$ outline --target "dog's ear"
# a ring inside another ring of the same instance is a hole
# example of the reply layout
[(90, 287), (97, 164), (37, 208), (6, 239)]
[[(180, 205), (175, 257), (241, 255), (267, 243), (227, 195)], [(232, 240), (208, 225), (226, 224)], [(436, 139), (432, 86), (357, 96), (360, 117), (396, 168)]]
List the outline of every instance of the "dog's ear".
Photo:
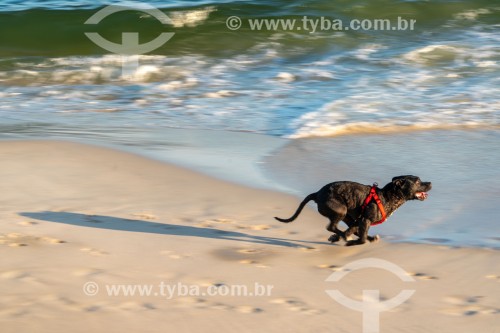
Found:
[(405, 182), (405, 180), (403, 176), (398, 176), (400, 177), (395, 177), (392, 179), (392, 183), (397, 186), (402, 187)]

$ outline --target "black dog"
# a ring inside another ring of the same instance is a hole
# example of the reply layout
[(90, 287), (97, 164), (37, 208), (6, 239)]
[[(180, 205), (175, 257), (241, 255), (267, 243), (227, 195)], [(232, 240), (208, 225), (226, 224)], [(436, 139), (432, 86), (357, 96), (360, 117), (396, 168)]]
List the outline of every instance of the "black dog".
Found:
[[(299, 215), (304, 207), (309, 201), (314, 200), (317, 204), (319, 213), (331, 220), (326, 229), (334, 234), (329, 237), (329, 242), (336, 242), (341, 238), (345, 240), (354, 233), (359, 239), (348, 241), (346, 245), (364, 244), (367, 240), (371, 242), (378, 240), (379, 236), (369, 236), (368, 231), (371, 225), (375, 225), (381, 223), (397, 209), (407, 201), (417, 199), (422, 201), (427, 198), (427, 191), (431, 190), (432, 186), (431, 182), (422, 182), (418, 177), (409, 175), (396, 177), (381, 189), (375, 183), (372, 187), (354, 182), (346, 181), (334, 182), (326, 185), (317, 192), (310, 194), (302, 201), (294, 215), (288, 219), (274, 218), (278, 221), (288, 223), (294, 221)], [(338, 229), (338, 224), (342, 220), (349, 226), (345, 232)]]

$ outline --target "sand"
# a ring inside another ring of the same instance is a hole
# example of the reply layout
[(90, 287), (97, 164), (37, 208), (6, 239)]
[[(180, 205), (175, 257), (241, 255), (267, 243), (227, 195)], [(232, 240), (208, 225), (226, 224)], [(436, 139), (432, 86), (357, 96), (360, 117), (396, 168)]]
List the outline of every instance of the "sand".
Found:
[[(500, 271), (498, 250), (386, 242), (353, 247), (327, 244), (326, 221), (311, 208), (307, 208), (296, 222), (282, 225), (271, 218), (276, 215), (287, 216), (296, 208), (300, 199), (278, 193), (239, 186), (156, 161), (122, 152), (75, 143), (43, 141), (35, 142), (10, 141), (0, 143), (1, 206), (0, 243), (0, 332), (283, 332), (363, 332), (362, 314), (338, 303), (327, 294), (326, 290), (338, 290), (355, 301), (365, 300), (362, 290), (379, 290), (381, 301), (388, 301), (404, 290), (415, 290), (414, 294), (402, 304), (380, 314), (379, 332), (500, 332)], [(383, 269), (373, 268), (346, 271), (344, 267), (363, 259), (372, 264), (381, 260), (397, 265), (404, 273), (403, 279)], [(248, 295), (221, 295), (235, 286), (246, 286)], [(332, 275), (345, 274), (339, 281), (325, 281)], [(365, 332), (378, 330), (373, 327), (364, 327)]]

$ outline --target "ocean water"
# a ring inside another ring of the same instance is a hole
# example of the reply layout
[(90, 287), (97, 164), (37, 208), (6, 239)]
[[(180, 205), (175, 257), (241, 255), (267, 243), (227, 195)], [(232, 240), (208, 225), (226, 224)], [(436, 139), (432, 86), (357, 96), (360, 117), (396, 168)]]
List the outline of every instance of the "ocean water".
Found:
[[(499, 247), (500, 229), (494, 212), (499, 196), (500, 62), (500, 3), (485, 0), (475, 1), (314, 0), (308, 1), (264, 0), (244, 1), (143, 1), (167, 14), (170, 20), (166, 25), (138, 9), (114, 13), (97, 25), (84, 24), (88, 19), (104, 6), (122, 3), (117, 1), (31, 1), (9, 0), (0, 2), (0, 139), (59, 138), (122, 147), (194, 168), (218, 177), (241, 181), (254, 186), (276, 188), (301, 196), (330, 181), (346, 179), (369, 183), (377, 181), (381, 184), (395, 175), (413, 173), (436, 183), (428, 201), (405, 207), (392, 218), (399, 222), (381, 227), (381, 233), (389, 238), (420, 242), (435, 241), (451, 244)], [(346, 23), (354, 19), (415, 19), (414, 31), (312, 31), (284, 28), (252, 30), (249, 19), (286, 19), (299, 21), (305, 16), (309, 19), (339, 19)], [(137, 58), (110, 53), (92, 42), (84, 34), (94, 32), (115, 43), (121, 43), (123, 32), (138, 32), (140, 44), (147, 42), (164, 32), (176, 33), (165, 45)], [(243, 25), (237, 31), (226, 27), (227, 17), (240, 16)], [(122, 72), (123, 64), (134, 65), (136, 60), (139, 65), (126, 72)]]

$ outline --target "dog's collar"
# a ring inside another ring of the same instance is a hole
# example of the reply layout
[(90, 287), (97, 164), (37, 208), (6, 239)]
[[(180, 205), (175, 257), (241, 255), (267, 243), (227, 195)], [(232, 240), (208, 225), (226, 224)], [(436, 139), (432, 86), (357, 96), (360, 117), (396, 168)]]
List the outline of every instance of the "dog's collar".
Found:
[(369, 194), (365, 200), (362, 206), (362, 210), (361, 215), (364, 211), (368, 205), (373, 199), (376, 203), (383, 218), (378, 221), (374, 222), (372, 222), (371, 225), (377, 225), (383, 223), (387, 218), (387, 216), (385, 210), (381, 201), (376, 191), (378, 184), (374, 183), (371, 188)]

